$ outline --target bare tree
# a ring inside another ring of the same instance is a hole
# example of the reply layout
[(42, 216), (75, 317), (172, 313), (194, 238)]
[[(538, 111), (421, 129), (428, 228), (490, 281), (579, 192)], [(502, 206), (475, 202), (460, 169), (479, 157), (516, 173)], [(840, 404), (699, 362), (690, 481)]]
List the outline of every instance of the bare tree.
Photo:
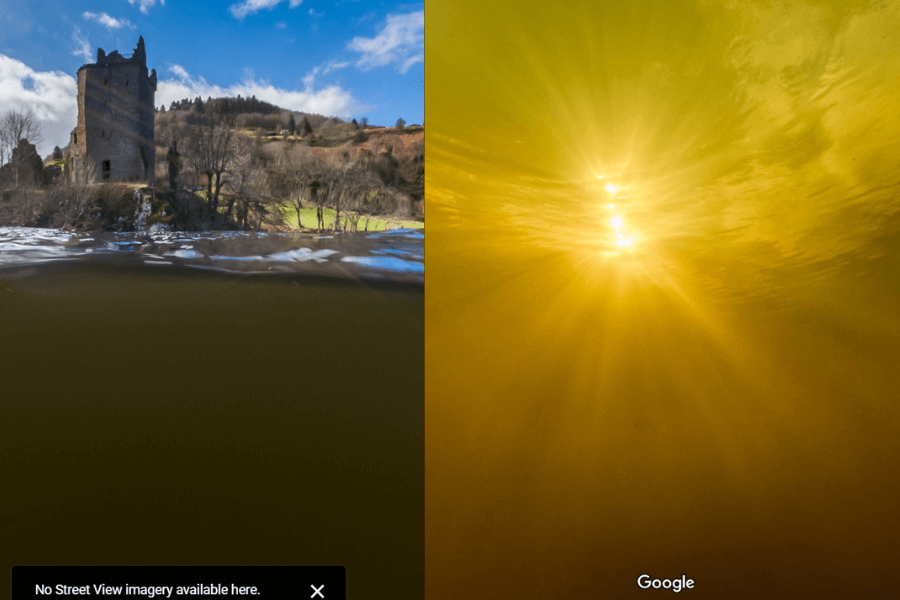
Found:
[[(318, 191), (318, 207), (330, 206), (335, 212), (335, 218), (332, 227), (334, 231), (347, 230), (356, 232), (361, 216), (367, 215), (365, 226), (367, 231), (369, 219), (384, 206), (382, 199), (386, 197), (386, 187), (378, 176), (368, 168), (365, 162), (347, 162), (342, 163), (331, 163), (323, 168), (321, 176), (321, 185)], [(320, 218), (319, 228), (324, 230), (324, 224)]]
[(218, 213), (219, 197), (222, 184), (222, 175), (227, 172), (236, 154), (236, 141), (233, 116), (209, 111), (207, 113), (194, 115), (194, 121), (190, 127), (193, 143), (191, 148), (195, 164), (199, 171), (207, 176), (207, 204), (214, 214)]
[(333, 224), (333, 230), (337, 232), (340, 228), (340, 214), (343, 207), (343, 186), (345, 182), (343, 178), (344, 170), (341, 165), (337, 165), (333, 163), (322, 164), (320, 182), (318, 189), (317, 198), (317, 204), (320, 209), (319, 226), (320, 230), (324, 228), (324, 219), (321, 215), (322, 208), (329, 205), (336, 211), (335, 218)]
[[(330, 229), (356, 231), (361, 223), (367, 231), (372, 217), (396, 209), (396, 190), (385, 183), (381, 167), (395, 167), (396, 159), (390, 156), (382, 156), (379, 161), (369, 153), (362, 153), (358, 161), (351, 161), (348, 154), (340, 161), (327, 162), (314, 157), (309, 149), (284, 144), (279, 151), (273, 152), (271, 162), (264, 170), (272, 203), (289, 203), (297, 211), (297, 226), (302, 228), (300, 214), (304, 209), (315, 205), (317, 214), (317, 228), (322, 232), (325, 228), (324, 210), (331, 207), (335, 213)], [(392, 183), (395, 168), (387, 174)]]
[(378, 177), (366, 168), (364, 164), (357, 162), (343, 165), (339, 173), (340, 180), (332, 195), (332, 203), (337, 213), (335, 229), (342, 228), (338, 218), (343, 209), (344, 215), (343, 230), (357, 231), (359, 221), (363, 213), (361, 208), (366, 198), (370, 196), (374, 190), (381, 189), (383, 185)]
[(362, 169), (360, 175), (361, 182), (354, 203), (354, 209), (361, 218), (365, 216), (364, 231), (368, 231), (371, 218), (376, 215), (383, 214), (390, 203), (391, 190), (386, 187), (378, 176), (368, 169)]
[(253, 145), (249, 142), (239, 142), (237, 152), (231, 169), (228, 173), (230, 179), (226, 183), (231, 192), (228, 203), (226, 218), (231, 218), (233, 210), (237, 221), (241, 228), (246, 228), (251, 212), (257, 219), (257, 230), (266, 212), (261, 196), (264, 178), (264, 171), (261, 159), (258, 153), (253, 151)]
[(297, 212), (297, 226), (302, 229), (301, 218), (301, 212), (304, 201), (319, 202), (318, 193), (324, 169), (324, 164), (313, 156), (306, 153), (296, 151), (292, 152), (290, 146), (285, 146), (284, 151), (276, 160), (274, 165), (268, 168), (268, 177), (272, 195), (276, 201), (288, 202)]
[(173, 139), (168, 149), (166, 158), (168, 165), (167, 171), (170, 187), (172, 190), (176, 190), (178, 185), (178, 178), (181, 168), (182, 160), (177, 148), (177, 140)]
[(19, 110), (12, 109), (5, 112), (0, 119), (0, 165), (6, 164), (10, 160), (12, 151), (18, 144), (20, 139), (25, 139), (36, 146), (43, 141), (40, 125), (31, 109)]
[[(316, 196), (319, 216), (319, 230), (325, 229), (323, 209), (330, 206), (335, 212), (335, 217), (332, 226), (333, 231), (339, 231), (346, 228), (346, 216), (351, 207), (351, 203), (357, 183), (354, 165), (348, 162), (340, 163), (331, 162), (321, 164), (318, 173), (319, 184)], [(345, 219), (342, 226), (341, 215), (344, 211)]]
[(324, 215), (324, 204), (319, 200), (317, 195), (319, 184), (319, 182), (315, 182), (310, 187), (312, 197), (317, 207), (317, 229), (320, 233), (325, 229)]
[(198, 187), (202, 181), (201, 177), (203, 173), (201, 157), (198, 148), (197, 140), (193, 138), (192, 134), (189, 131), (183, 139), (184, 145), (184, 150), (182, 156), (182, 166), (186, 164), (190, 166), (190, 170), (193, 174), (193, 184)]

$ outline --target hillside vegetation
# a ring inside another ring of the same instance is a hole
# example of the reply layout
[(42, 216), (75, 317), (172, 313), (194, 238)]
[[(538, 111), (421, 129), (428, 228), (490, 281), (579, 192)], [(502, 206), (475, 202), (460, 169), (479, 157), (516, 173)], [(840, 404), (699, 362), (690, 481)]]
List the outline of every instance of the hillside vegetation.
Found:
[[(174, 102), (168, 110), (156, 113), (157, 182), (167, 181), (170, 188), (202, 188), (211, 212), (222, 212), (242, 228), (255, 220), (276, 222), (289, 206), (295, 216), (312, 207), (324, 218), (324, 208), (334, 211), (336, 228), (355, 229), (358, 219), (375, 215), (423, 221), (424, 213), (424, 126), (374, 127), (322, 116), (281, 110), (255, 99), (231, 98), (200, 100)], [(293, 226), (304, 227), (298, 220)]]
[(239, 98), (176, 101), (156, 112), (156, 151), (155, 184), (96, 182), (96, 166), (70, 159), (66, 148), (45, 159), (41, 176), (19, 177), (16, 170), (6, 180), (16, 182), (0, 194), (0, 224), (128, 231), (146, 227), (186, 229), (243, 229), (281, 231), (292, 229), (364, 230), (424, 225), (424, 126), (407, 126), (399, 119), (396, 127), (377, 127), (316, 115), (288, 111), (258, 100)]

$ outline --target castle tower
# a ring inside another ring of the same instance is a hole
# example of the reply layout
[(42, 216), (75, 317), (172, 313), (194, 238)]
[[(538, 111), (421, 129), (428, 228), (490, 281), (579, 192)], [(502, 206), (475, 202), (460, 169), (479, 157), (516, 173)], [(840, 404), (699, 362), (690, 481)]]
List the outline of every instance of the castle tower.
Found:
[(108, 55), (98, 48), (96, 64), (84, 64), (77, 72), (78, 122), (70, 137), (69, 157), (81, 155), (92, 159), (97, 169), (97, 180), (102, 182), (121, 180), (153, 182), (155, 162), (154, 125), (155, 113), (154, 95), (158, 84), (155, 69), (148, 75), (143, 37), (141, 36), (131, 57), (125, 57), (114, 51)]

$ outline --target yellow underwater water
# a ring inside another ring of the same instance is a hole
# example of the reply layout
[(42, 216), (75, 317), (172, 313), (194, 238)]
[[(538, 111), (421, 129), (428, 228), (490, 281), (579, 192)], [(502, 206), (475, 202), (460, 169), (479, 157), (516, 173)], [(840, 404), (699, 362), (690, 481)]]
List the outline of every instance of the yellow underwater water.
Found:
[(426, 188), (429, 222), (426, 316), (426, 594), (428, 598), (641, 597), (637, 576), (695, 578), (694, 597), (820, 597), (885, 594), (898, 561), (900, 434), (896, 365), (900, 363), (900, 57), (900, 2), (619, 2), (495, 3), (428, 2), (426, 95), (429, 124)]

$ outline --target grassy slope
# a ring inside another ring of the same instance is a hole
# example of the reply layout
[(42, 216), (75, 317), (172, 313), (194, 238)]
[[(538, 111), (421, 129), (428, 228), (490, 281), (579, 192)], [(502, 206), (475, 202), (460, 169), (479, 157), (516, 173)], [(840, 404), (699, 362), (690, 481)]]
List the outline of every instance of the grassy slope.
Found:
[[(424, 228), (424, 223), (420, 221), (403, 220), (389, 217), (373, 217), (368, 222), (368, 231), (375, 231), (400, 228)], [(316, 209), (312, 207), (306, 207), (301, 210), (300, 218), (303, 227), (312, 229), (318, 227)], [(285, 223), (293, 228), (297, 228), (297, 210), (292, 206), (285, 204), (280, 207), (283, 211)], [(334, 209), (326, 208), (324, 212), (325, 228), (331, 227), (334, 221), (335, 213)], [(363, 216), (357, 225), (361, 231), (366, 228), (366, 220)]]

